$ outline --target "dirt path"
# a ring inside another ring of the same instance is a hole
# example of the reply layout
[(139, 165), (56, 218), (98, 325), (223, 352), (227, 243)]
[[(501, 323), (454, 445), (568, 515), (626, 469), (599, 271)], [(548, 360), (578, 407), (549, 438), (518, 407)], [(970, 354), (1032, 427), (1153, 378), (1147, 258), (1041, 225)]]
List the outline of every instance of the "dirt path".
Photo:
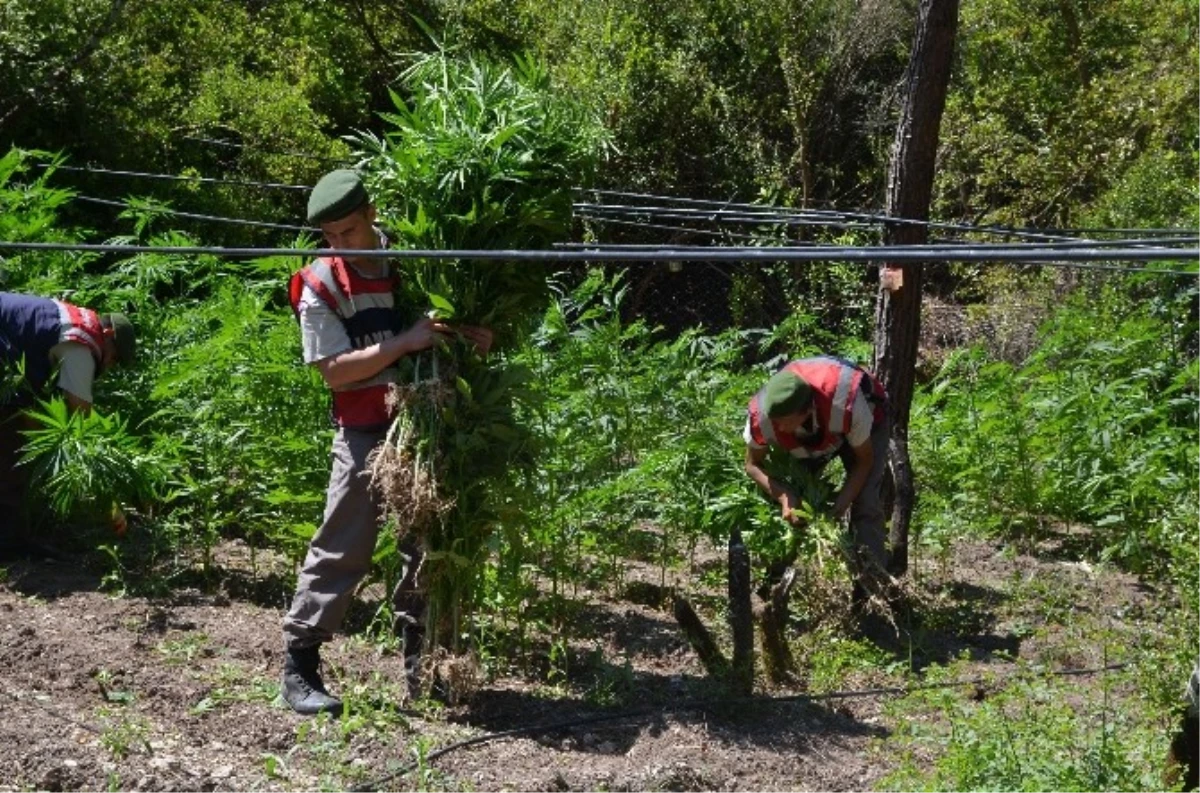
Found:
[[(625, 600), (584, 599), (568, 676), (550, 686), (544, 676), (510, 674), (488, 682), (467, 706), (404, 712), (401, 658), (361, 639), (343, 638), (326, 648), (335, 690), (346, 698), (350, 711), (341, 721), (300, 719), (277, 703), (280, 607), (238, 597), (183, 591), (162, 599), (114, 598), (99, 591), (99, 578), (69, 561), (12, 564), (0, 589), (0, 696), (8, 715), (0, 729), (0, 787), (7, 789), (269, 790), (344, 789), (377, 780), (453, 741), (515, 728), (588, 717), (618, 709), (667, 706), (714, 696), (667, 611)], [(891, 732), (878, 697), (826, 702), (747, 703), (678, 710), (491, 742), (457, 751), (383, 786), (390, 789), (555, 790), (869, 790), (890, 768), (888, 753), (879, 748)], [(1149, 607), (1150, 595), (1130, 577), (1108, 572), (1103, 582), (1071, 563), (1004, 556), (986, 544), (963, 546), (937, 590), (947, 594), (935, 616), (958, 625), (924, 634), (919, 652), (933, 661), (967, 654), (981, 666), (1004, 664), (1006, 655), (1048, 654), (1046, 658), (1082, 666), (1096, 661), (1082, 645), (1069, 649), (1023, 622), (1047, 621), (1054, 594), (1091, 609), (1079, 586), (1132, 612)], [(863, 665), (840, 673), (839, 684), (852, 689), (894, 684), (901, 679), (881, 667)], [(1023, 581), (1045, 581), (1042, 617), (1010, 606)]]

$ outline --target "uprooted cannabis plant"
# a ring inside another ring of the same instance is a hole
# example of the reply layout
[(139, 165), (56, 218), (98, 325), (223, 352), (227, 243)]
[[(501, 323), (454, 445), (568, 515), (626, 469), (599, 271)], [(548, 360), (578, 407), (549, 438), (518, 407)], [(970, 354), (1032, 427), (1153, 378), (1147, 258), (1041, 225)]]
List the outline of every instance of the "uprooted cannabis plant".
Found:
[[(419, 533), (427, 551), (429, 606), (427, 628), (430, 645), (459, 650), (470, 631), (469, 619), (490, 535), (504, 510), (512, 509), (518, 498), (505, 484), (515, 465), (531, 461), (529, 436), (514, 418), (514, 404), (522, 398), (525, 372), (505, 363), (504, 355), (539, 317), (549, 295), (545, 267), (525, 262), (405, 260), (399, 298), (415, 318), (428, 311), (451, 323), (489, 328), (494, 334), (493, 353), (485, 358), (460, 338), (402, 362), (402, 385), (394, 394), (399, 413), (385, 445), (376, 457), (373, 472), (397, 531)], [(392, 94), (396, 112), (382, 115), (390, 129), (381, 137), (363, 133), (356, 139), (368, 185), (384, 222), (402, 248), (467, 250), (546, 247), (569, 234), (571, 188), (589, 176), (605, 145), (600, 123), (585, 106), (551, 93), (547, 71), (533, 58), (516, 58), (508, 65), (457, 56), (443, 50), (421, 59), (405, 73), (400, 91)]]

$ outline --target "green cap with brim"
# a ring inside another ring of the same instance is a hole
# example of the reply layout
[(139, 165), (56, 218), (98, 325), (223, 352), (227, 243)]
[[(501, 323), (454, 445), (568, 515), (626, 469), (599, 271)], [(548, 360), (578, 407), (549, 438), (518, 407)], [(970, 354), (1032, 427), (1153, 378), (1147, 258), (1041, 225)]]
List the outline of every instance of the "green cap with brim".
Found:
[(323, 176), (313, 188), (309, 198), (307, 209), (307, 218), (310, 223), (316, 225), (341, 219), (368, 203), (369, 197), (361, 178), (355, 171), (348, 169), (337, 169)]
[(767, 416), (774, 418), (802, 412), (812, 404), (812, 390), (807, 381), (789, 370), (785, 369), (778, 372), (767, 381), (763, 393), (763, 404)]
[(119, 363), (126, 366), (130, 365), (134, 362), (136, 350), (136, 340), (134, 328), (126, 316), (119, 313), (105, 314), (103, 320), (113, 331), (113, 337), (117, 353), (116, 357)]

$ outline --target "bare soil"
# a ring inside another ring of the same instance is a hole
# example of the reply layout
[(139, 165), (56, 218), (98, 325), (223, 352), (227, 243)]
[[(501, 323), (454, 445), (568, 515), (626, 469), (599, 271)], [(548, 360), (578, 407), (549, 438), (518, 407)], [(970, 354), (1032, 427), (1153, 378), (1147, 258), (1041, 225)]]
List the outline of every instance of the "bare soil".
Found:
[[(679, 590), (694, 595), (709, 625), (721, 636), (720, 597), (705, 599), (698, 583), (720, 569), (721, 555), (714, 551), (679, 571), (631, 565), (620, 599), (572, 592), (573, 637), (565, 671), (548, 678), (545, 664), (494, 674), (467, 704), (439, 707), (405, 702), (401, 656), (356, 636), (366, 610), (350, 619), (351, 635), (326, 646), (327, 681), (351, 705), (342, 720), (297, 717), (277, 701), (281, 656), (280, 620), (286, 603), (286, 563), (261, 557), (252, 576), (245, 547), (235, 543), (220, 548), (220, 576), (205, 589), (177, 589), (162, 597), (111, 597), (82, 559), (28, 560), (9, 565), (0, 587), (0, 696), (7, 717), (0, 724), (0, 789), (251, 790), (348, 789), (364, 784), (385, 789), (518, 790), (870, 790), (893, 768), (886, 741), (892, 730), (880, 695), (814, 701), (770, 701), (804, 689), (758, 686), (755, 699), (723, 702), (675, 625), (665, 593)], [(1058, 669), (1102, 665), (1101, 650), (1080, 640), (1079, 621), (1103, 616), (1107, 630), (1144, 638), (1152, 631), (1159, 595), (1129, 575), (1076, 563), (1052, 547), (1034, 557), (983, 543), (963, 543), (942, 560), (921, 560), (914, 566), (928, 601), (924, 625), (899, 646), (875, 651), (886, 663), (851, 666), (837, 679), (842, 690), (904, 685), (904, 671), (963, 657), (977, 669), (1003, 670), (1017, 659), (1042, 660)], [(458, 741), (509, 730), (628, 712), (634, 715), (480, 742), (429, 761), (430, 753)], [(803, 667), (840, 633), (809, 618), (793, 638)], [(399, 777), (395, 773), (418, 759), (421, 767)]]

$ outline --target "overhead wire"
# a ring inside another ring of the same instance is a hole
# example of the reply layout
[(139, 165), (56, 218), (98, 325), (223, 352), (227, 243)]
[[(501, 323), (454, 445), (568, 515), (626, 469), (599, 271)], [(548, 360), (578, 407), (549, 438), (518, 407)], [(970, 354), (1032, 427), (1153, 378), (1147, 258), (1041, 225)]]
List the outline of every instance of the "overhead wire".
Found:
[(878, 212), (854, 210), (794, 209), (764, 204), (751, 204), (727, 200), (662, 196), (658, 194), (611, 190), (596, 190), (592, 188), (576, 188), (576, 192), (591, 193), (601, 196), (609, 196), (678, 204), (684, 206), (704, 206), (708, 208), (735, 209), (758, 212), (764, 211), (798, 214), (809, 216), (832, 216), (874, 221), (878, 223), (907, 224), (911, 226), (923, 226), (931, 228), (945, 228), (992, 234), (1002, 234), (1032, 238), (1053, 238), (1062, 234), (1047, 232), (1043, 229), (1022, 229), (1000, 226), (974, 226), (964, 223), (946, 223), (938, 221), (925, 221), (914, 218), (895, 217)]
[[(313, 227), (278, 223), (187, 212), (163, 206), (154, 206), (152, 210), (169, 216), (187, 219), (257, 227), (270, 229), (316, 233), (320, 233), (320, 229)], [(131, 208), (130, 202), (102, 199), (78, 194), (73, 196), (73, 200), (100, 205), (105, 205), (126, 209)]]
[(762, 239), (758, 236), (725, 230), (720, 231), (688, 227), (630, 221), (612, 218), (595, 218), (584, 216), (576, 216), (582, 220), (598, 220), (606, 224), (645, 228), (697, 235), (750, 241)]
[(346, 162), (348, 158), (342, 158), (282, 150), (274, 150), (212, 138), (190, 135), (181, 135), (180, 138), (205, 143), (222, 147), (246, 150), (276, 156), (285, 156), (333, 163)]
[(1065, 236), (995, 229), (971, 225), (893, 217), (871, 213), (840, 211), (806, 210), (786, 211), (754, 211), (723, 209), (706, 209), (649, 205), (577, 203), (572, 206), (580, 214), (600, 218), (613, 215), (622, 216), (642, 216), (658, 219), (705, 219), (713, 222), (764, 225), (807, 226), (822, 226), (848, 228), (872, 228), (889, 225), (915, 225), (932, 228), (1041, 240), (1066, 240)]
[[(1164, 250), (1179, 250), (1170, 246), (1176, 244), (1200, 245), (1200, 234), (1188, 237), (1110, 240), (1080, 240), (1037, 244), (1037, 250), (1069, 250), (1077, 248), (1146, 247)], [(555, 243), (555, 247), (591, 249), (660, 250), (713, 250), (714, 246), (668, 246), (659, 244), (609, 243), (587, 242)], [(960, 244), (959, 240), (935, 241), (922, 245), (902, 246), (907, 250), (937, 250), (941, 248), (970, 246), (973, 250), (1014, 249), (1014, 245), (1001, 243), (981, 243), (969, 242)], [(775, 249), (808, 249), (814, 247), (814, 242), (799, 246), (760, 246)]]
[[(831, 210), (807, 208), (798, 209), (716, 199), (701, 199), (636, 192), (595, 188), (575, 188), (575, 193), (586, 193), (677, 204), (683, 206), (730, 208), (753, 211), (794, 212), (812, 215), (836, 215), (878, 219), (882, 222), (892, 222), (927, 225), (938, 221), (925, 221), (892, 217), (886, 214), (859, 209), (851, 210)], [(1179, 228), (1050, 228), (1016, 227), (993, 224), (976, 225), (966, 224), (952, 224), (970, 230), (997, 233), (1013, 233), (1038, 236), (1069, 236), (1081, 233), (1163, 234), (1174, 235), (1190, 233), (1193, 229)]]
[(312, 185), (301, 185), (248, 180), (158, 173), (112, 169), (90, 166), (86, 167), (47, 163), (37, 163), (38, 168), (108, 175), (155, 180), (256, 187), (268, 189), (307, 191), (312, 189)]
[(545, 262), (582, 261), (639, 262), (655, 261), (706, 262), (720, 261), (761, 262), (785, 261), (818, 262), (830, 261), (910, 263), (937, 261), (974, 262), (1021, 262), (1072, 268), (1186, 277), (1197, 277), (1195, 270), (1176, 270), (1108, 265), (1102, 262), (1197, 260), (1200, 256), (1200, 248), (1174, 249), (1148, 248), (1041, 250), (1031, 244), (982, 250), (966, 246), (889, 247), (815, 246), (810, 248), (730, 247), (708, 248), (664, 248), (657, 251), (616, 250), (412, 249), (329, 249), (184, 246), (157, 246), (44, 242), (0, 241), (0, 250), (55, 251), (82, 251), (100, 253), (156, 253), (178, 255), (214, 255), (229, 258), (254, 258), (268, 256), (310, 256), (314, 254), (343, 257), (448, 260), (479, 260)]

